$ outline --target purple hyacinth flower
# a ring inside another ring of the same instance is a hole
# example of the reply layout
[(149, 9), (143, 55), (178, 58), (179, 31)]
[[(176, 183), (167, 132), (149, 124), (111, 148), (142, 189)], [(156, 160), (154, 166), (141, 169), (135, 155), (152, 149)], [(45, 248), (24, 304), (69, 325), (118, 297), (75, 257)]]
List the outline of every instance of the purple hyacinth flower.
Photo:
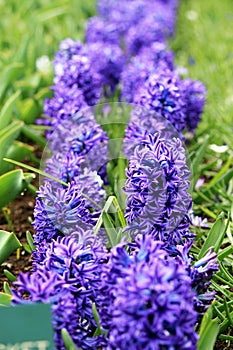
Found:
[(180, 140), (174, 138), (170, 140), (165, 139), (161, 139), (159, 133), (152, 134), (148, 133), (143, 141), (135, 148), (133, 156), (130, 156), (125, 187), (125, 191), (127, 195), (125, 214), (128, 226), (127, 228), (132, 236), (137, 235), (141, 232), (145, 232), (169, 245), (181, 244), (184, 238), (190, 239), (188, 212), (191, 204), (191, 198), (188, 192), (190, 172), (186, 164), (185, 151)]
[(193, 306), (193, 299), (196, 293), (192, 291), (191, 280), (182, 262), (171, 257), (162, 247), (162, 242), (154, 241), (152, 237), (145, 237), (137, 241), (134, 247), (129, 246), (129, 252), (124, 244), (113, 248), (108, 263), (105, 267), (103, 274), (103, 282), (102, 289), (104, 297), (100, 300), (100, 319), (102, 327), (108, 332), (108, 349), (161, 349), (195, 349), (198, 337), (194, 330), (197, 316)]
[(157, 132), (159, 132), (161, 140), (162, 139), (168, 140), (174, 138), (179, 138), (180, 134), (177, 132), (173, 126), (167, 119), (151, 110), (148, 110), (138, 105), (135, 105), (130, 114), (130, 119), (128, 123), (125, 131), (124, 146), (124, 153), (128, 158), (133, 155), (134, 150), (136, 146), (144, 144), (143, 140), (145, 139), (147, 134), (154, 134)]
[(167, 49), (167, 45), (163, 42), (154, 42), (151, 46), (143, 48), (138, 55), (132, 58), (128, 65), (126, 65), (122, 73), (122, 84), (121, 97), (128, 102), (133, 102), (138, 92), (144, 85), (149, 76), (158, 70), (170, 69), (172, 71), (174, 68), (174, 60), (173, 53)]
[(101, 86), (101, 81), (100, 77), (94, 68), (90, 61), (88, 57), (88, 51), (86, 47), (79, 41), (76, 42), (71, 39), (67, 39), (62, 41), (60, 45), (59, 51), (56, 53), (54, 61), (54, 83), (55, 87), (62, 84), (70, 88), (75, 86), (82, 91), (85, 101), (89, 105), (93, 105), (97, 103), (100, 98)]
[(101, 42), (109, 44), (113, 44), (119, 46), (120, 46), (120, 34), (117, 27), (114, 23), (109, 22), (105, 22), (102, 18), (96, 17), (92, 17), (87, 21), (86, 28), (85, 39), (88, 44), (91, 43)]
[(87, 110), (88, 111), (81, 111), (77, 114), (73, 115), (71, 119), (60, 122), (52, 134), (50, 134), (48, 138), (50, 150), (54, 153), (60, 153), (67, 157), (72, 152), (77, 155), (82, 156), (84, 160), (83, 164), (83, 168), (89, 168), (93, 171), (97, 171), (101, 175), (105, 176), (106, 170), (106, 164), (108, 160), (107, 137), (101, 126), (96, 121), (91, 111)]
[(100, 274), (102, 268), (101, 265), (106, 262), (107, 252), (103, 247), (102, 241), (93, 236), (93, 231), (87, 231), (84, 237), (78, 240), (75, 234), (67, 237), (59, 237), (55, 240), (52, 240), (51, 243), (47, 244), (45, 252), (39, 246), (38, 251), (43, 259), (37, 260), (34, 265), (37, 271), (45, 269), (56, 272), (57, 274), (62, 276), (67, 286), (79, 299), (88, 297), (90, 299), (88, 302), (88, 311), (82, 310), (87, 313), (81, 317), (87, 318), (87, 315), (91, 316), (91, 302), (95, 302), (95, 297), (98, 292), (99, 286), (101, 281)]
[[(93, 215), (93, 208), (96, 212), (97, 216), (99, 213), (99, 209), (103, 207), (103, 203), (106, 197), (106, 192), (103, 187), (104, 182), (103, 181), (96, 171), (92, 171), (88, 168), (85, 167), (85, 161), (83, 157), (74, 153), (73, 151), (66, 155), (59, 153), (55, 153), (52, 157), (47, 160), (46, 165), (46, 173), (51, 175), (56, 178), (66, 183), (72, 183), (84, 196), (86, 203), (86, 207), (92, 210)], [(55, 181), (48, 178), (45, 180), (50, 182), (56, 186)], [(90, 197), (91, 201), (88, 200)]]
[(215, 273), (218, 271), (219, 267), (217, 260), (217, 254), (210, 248), (208, 252), (200, 259), (193, 264), (193, 259), (190, 253), (191, 241), (183, 246), (178, 246), (174, 249), (173, 253), (180, 257), (184, 263), (187, 271), (192, 281), (192, 289), (195, 291), (196, 295), (194, 298), (194, 309), (198, 312), (200, 320), (204, 314), (213, 302), (216, 293), (212, 290), (210, 290), (211, 280)]
[(184, 129), (186, 125), (185, 116), (185, 108), (183, 96), (181, 86), (181, 81), (179, 77), (173, 72), (169, 70), (162, 70), (158, 69), (156, 72), (149, 77), (144, 86), (135, 99), (135, 102), (139, 102), (144, 107), (152, 110), (161, 115), (170, 121), (179, 133)]
[(38, 244), (44, 241), (49, 242), (53, 238), (55, 238), (61, 235), (69, 235), (76, 232), (80, 232), (80, 230), (85, 230), (95, 225), (96, 220), (95, 218), (87, 207), (85, 200), (79, 188), (73, 184), (69, 184), (67, 188), (64, 188), (60, 185), (55, 186), (49, 182), (46, 182), (39, 190), (34, 211), (34, 220), (33, 225), (36, 232), (34, 236), (35, 243)]
[(110, 0), (112, 1), (106, 0), (102, 0), (98, 2), (97, 7), (99, 15), (106, 21), (115, 25), (118, 29), (121, 34), (123, 34), (131, 27), (137, 24), (143, 18), (148, 14), (150, 8), (156, 8), (150, 4), (152, 3), (148, 1), (136, 0), (127, 1)]
[(125, 63), (125, 59), (124, 54), (122, 50), (118, 45), (102, 42), (96, 42), (88, 45), (89, 58), (91, 62), (100, 76), (102, 85), (104, 88), (106, 95), (111, 95), (115, 92), (116, 87), (120, 80), (121, 73), (123, 69)]
[(199, 81), (194, 81), (190, 79), (186, 79), (182, 81), (182, 87), (185, 104), (186, 126), (187, 130), (193, 133), (197, 126), (200, 121), (203, 111), (205, 103), (206, 97), (206, 87)]
[(48, 130), (48, 133), (51, 133), (57, 126), (59, 122), (70, 118), (82, 109), (87, 109), (88, 107), (85, 101), (82, 91), (78, 88), (76, 84), (70, 87), (66, 86), (63, 82), (54, 87), (54, 94), (53, 98), (49, 99), (45, 99), (44, 104), (44, 112), (45, 118), (39, 120), (39, 123), (46, 124), (44, 125), (50, 126), (51, 130)]
[[(14, 287), (12, 290), (12, 304), (18, 304), (36, 302), (51, 303), (52, 308), (54, 335), (54, 341), (57, 349), (65, 350), (66, 348), (62, 339), (61, 332), (62, 328), (65, 328), (69, 333), (77, 347), (81, 347), (85, 350), (97, 349), (105, 343), (102, 336), (92, 338), (93, 332), (88, 321), (79, 316), (80, 311), (82, 312), (85, 307), (85, 303), (81, 307), (77, 303), (77, 299), (66, 286), (65, 282), (60, 275), (52, 271), (44, 270), (24, 274), (22, 273), (18, 276), (18, 280), (14, 283)], [(28, 298), (25, 300), (25, 295)]]
[(148, 16), (136, 25), (130, 27), (125, 36), (126, 53), (130, 56), (134, 56), (140, 53), (141, 49), (149, 46), (154, 42), (158, 41), (162, 42), (165, 40), (163, 31), (160, 24), (155, 21), (153, 16)]
[[(82, 173), (83, 169), (84, 158), (80, 155), (73, 152), (71, 152), (66, 155), (63, 154), (63, 153), (57, 152), (50, 157), (46, 160), (45, 171), (46, 173), (51, 175), (56, 178), (66, 183), (68, 183), (73, 181)], [(46, 177), (46, 181), (55, 181), (47, 178)]]

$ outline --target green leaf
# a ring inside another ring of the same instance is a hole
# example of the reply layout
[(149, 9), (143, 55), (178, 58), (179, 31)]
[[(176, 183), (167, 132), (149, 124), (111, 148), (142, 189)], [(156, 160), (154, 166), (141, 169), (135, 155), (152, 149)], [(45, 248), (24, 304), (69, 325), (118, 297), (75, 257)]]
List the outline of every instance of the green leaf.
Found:
[(41, 89), (35, 94), (35, 99), (38, 100), (44, 100), (46, 97), (51, 98), (52, 98), (53, 94), (53, 92), (50, 88), (46, 87)]
[(118, 217), (122, 227), (123, 229), (126, 225), (126, 221), (122, 210), (116, 197), (114, 197), (113, 202), (114, 205), (117, 211)]
[(64, 182), (45, 172), (30, 166), (13, 160), (12, 159), (4, 158), (3, 160), (10, 163), (17, 165), (32, 171), (36, 173), (45, 177), (47, 177), (53, 180), (62, 185), (67, 187), (68, 185), (68, 184)]
[(214, 192), (218, 185), (222, 186), (223, 185), (225, 187), (233, 177), (233, 169), (230, 169), (227, 171), (221, 176), (213, 183), (208, 186), (203, 190), (203, 194), (205, 195), (212, 194)]
[(37, 130), (35, 126), (31, 125), (24, 125), (22, 129), (22, 133), (27, 137), (32, 140), (36, 143), (38, 143), (40, 146), (45, 147), (47, 142), (46, 141), (44, 137), (40, 136), (37, 132)]
[(33, 174), (29, 175), (28, 174), (24, 175), (22, 170), (21, 169), (18, 169), (11, 171), (1, 176), (0, 177), (0, 208), (2, 208), (17, 197), (25, 188), (27, 188), (28, 183), (32, 180), (34, 176)]
[(4, 293), (8, 294), (9, 295), (13, 294), (12, 293), (8, 282), (4, 281), (3, 287)]
[(64, 327), (61, 331), (63, 341), (66, 349), (69, 350), (81, 350), (83, 349), (77, 348), (68, 332)]
[(110, 215), (105, 212), (103, 212), (102, 215), (104, 227), (107, 233), (107, 235), (109, 239), (109, 241), (112, 247), (116, 245), (117, 245), (118, 241), (118, 234), (113, 224)]
[(4, 268), (4, 272), (3, 270), (5, 276), (8, 278), (10, 282), (13, 282), (17, 280), (16, 276), (12, 274), (9, 270), (5, 269)]
[(9, 306), (11, 303), (12, 296), (9, 294), (5, 294), (7, 293), (0, 292), (0, 305), (3, 306)]
[(0, 103), (1, 103), (4, 97), (8, 87), (19, 75), (22, 71), (23, 65), (22, 63), (14, 63), (10, 65), (2, 72), (0, 82)]
[(213, 350), (215, 345), (215, 344), (219, 331), (218, 319), (214, 319), (207, 323), (206, 322), (204, 330), (200, 335), (200, 340), (199, 338), (197, 349), (200, 350)]
[(21, 247), (21, 244), (17, 238), (14, 233), (1, 230), (0, 231), (0, 264), (2, 264), (10, 255), (14, 250)]
[(226, 302), (226, 298), (224, 298), (224, 305), (226, 313), (227, 316), (230, 323), (231, 327), (233, 327), (233, 318), (231, 314), (229, 309), (229, 305), (227, 301)]
[(25, 123), (26, 124), (30, 124), (34, 123), (36, 119), (40, 114), (40, 108), (38, 103), (35, 99), (29, 98), (27, 98), (22, 101), (21, 100), (19, 105), (18, 103), (19, 117), (21, 121), (22, 119)]
[[(26, 158), (30, 158), (31, 160), (32, 152), (34, 151), (34, 147), (16, 140), (15, 140), (11, 146), (10, 147), (6, 154), (6, 157), (17, 161), (21, 161), (25, 159)], [(6, 162), (1, 164), (1, 172), (4, 173), (8, 171), (13, 169), (15, 167), (11, 164)]]
[(222, 168), (214, 177), (209, 183), (207, 188), (212, 187), (214, 184), (218, 183), (218, 182), (222, 177), (227, 172), (229, 168), (232, 164), (232, 158), (229, 158), (226, 163)]
[(209, 141), (209, 137), (206, 137), (205, 141), (201, 144), (200, 148), (195, 152), (195, 157), (192, 161), (191, 167), (194, 178), (193, 176), (193, 187), (194, 187), (199, 177), (200, 173), (199, 166), (203, 158), (205, 153), (208, 146)]
[(219, 248), (225, 235), (225, 228), (224, 217), (224, 213), (222, 212), (219, 216), (214, 224), (211, 229), (208, 235), (206, 240), (201, 249), (198, 256), (198, 260), (200, 259), (206, 254), (208, 250), (212, 247), (214, 248), (214, 251), (218, 251)]
[(66, 14), (69, 10), (67, 6), (61, 6), (57, 7), (52, 7), (54, 8), (44, 10), (42, 7), (42, 11), (38, 12), (38, 21), (40, 22), (44, 22), (53, 19), (55, 17)]
[(30, 231), (26, 231), (26, 238), (29, 246), (31, 250), (31, 252), (37, 248), (34, 246), (34, 242), (31, 234)]
[(197, 349), (200, 350), (213, 350), (217, 336), (219, 332), (219, 328), (218, 321), (217, 319), (212, 319), (213, 315), (213, 303), (206, 312), (203, 317), (200, 328), (199, 333), (200, 337), (198, 343)]
[(0, 174), (3, 173), (1, 166), (3, 161), (3, 157), (7, 155), (6, 154), (8, 150), (12, 144), (15, 138), (18, 136), (23, 125), (23, 123), (19, 121), (14, 121), (16, 122), (13, 122), (5, 128), (0, 132), (0, 142), (1, 146), (0, 151)]
[(20, 91), (16, 91), (6, 102), (3, 107), (0, 113), (0, 130), (6, 127), (10, 122), (12, 118), (12, 112), (15, 106), (15, 104), (21, 93)]
[(220, 251), (218, 255), (218, 260), (221, 261), (227, 257), (231, 254), (233, 253), (233, 245), (231, 245), (227, 247), (222, 250), (221, 249), (221, 253)]
[(109, 196), (109, 198), (107, 200), (101, 213), (94, 229), (94, 234), (97, 234), (99, 230), (100, 229), (103, 222), (103, 212), (108, 212), (109, 209), (112, 205), (113, 201), (115, 197), (113, 196)]
[(116, 197), (114, 196), (109, 196), (100, 215), (96, 225), (94, 229), (94, 234), (97, 234), (102, 224), (103, 224), (108, 236), (111, 247), (117, 245), (122, 237), (121, 230), (117, 231), (114, 225), (111, 217), (109, 214), (109, 212), (117, 213), (119, 221), (122, 227), (126, 227), (126, 222), (122, 211)]

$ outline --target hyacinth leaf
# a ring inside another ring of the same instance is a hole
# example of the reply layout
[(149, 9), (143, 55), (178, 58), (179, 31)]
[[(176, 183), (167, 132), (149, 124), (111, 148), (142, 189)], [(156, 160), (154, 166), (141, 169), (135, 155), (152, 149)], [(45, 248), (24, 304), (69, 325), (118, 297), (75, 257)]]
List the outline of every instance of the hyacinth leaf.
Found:
[(36, 249), (33, 242), (34, 242), (31, 234), (30, 231), (26, 231), (26, 238), (28, 243), (29, 249), (30, 247), (31, 252)]
[(220, 266), (220, 270), (227, 278), (230, 283), (231, 281), (231, 286), (233, 289), (233, 276), (228, 272), (223, 263), (221, 263)]
[[(33, 147), (27, 144), (25, 144), (19, 141), (14, 141), (12, 145), (10, 147), (6, 154), (6, 157), (12, 159), (17, 160), (15, 161), (20, 161), (26, 158), (26, 157), (30, 158), (32, 153), (34, 149)], [(6, 163), (1, 164), (1, 172), (4, 173), (8, 171), (13, 169), (13, 165), (10, 164), (5, 162)]]
[(21, 63), (14, 63), (12, 64), (7, 66), (7, 67), (3, 72), (1, 75), (0, 86), (0, 102), (2, 102), (8, 87), (11, 83), (11, 82), (15, 80), (22, 71), (23, 64)]
[(22, 133), (27, 137), (32, 140), (36, 143), (43, 147), (47, 146), (46, 145), (46, 141), (45, 138), (39, 135), (38, 134), (36, 131), (37, 129), (31, 125), (24, 125), (22, 129)]
[(204, 350), (208, 349), (209, 350), (213, 350), (219, 330), (218, 319), (210, 320), (207, 318), (203, 318), (202, 325), (203, 325), (202, 330), (202, 332), (200, 332), (200, 340), (199, 338), (197, 349), (200, 350)]
[(99, 230), (100, 229), (103, 222), (103, 212), (108, 212), (110, 208), (112, 205), (113, 201), (115, 197), (114, 196), (110, 196), (107, 200), (101, 213), (94, 229), (94, 234), (97, 234)]
[(21, 93), (20, 91), (16, 91), (5, 103), (0, 113), (0, 130), (1, 130), (7, 126), (10, 122), (12, 118), (12, 112), (15, 106), (15, 103), (18, 99)]
[(113, 213), (117, 213), (118, 220), (122, 227), (125, 227), (126, 225), (125, 219), (119, 204), (116, 197), (114, 196), (110, 196), (107, 200), (101, 213), (94, 229), (94, 234), (97, 234), (103, 224), (106, 230), (111, 246), (114, 246), (119, 243), (119, 240), (121, 236), (117, 231), (113, 223), (110, 214), (109, 216), (109, 212)]
[(224, 298), (224, 305), (226, 312), (226, 314), (228, 318), (229, 322), (231, 326), (232, 328), (233, 326), (233, 318), (230, 312), (229, 307), (230, 307), (227, 301), (226, 302), (226, 298)]
[(208, 146), (209, 141), (209, 137), (207, 137), (204, 142), (203, 142), (201, 146), (195, 153), (195, 157), (192, 161), (191, 170), (192, 168), (192, 173), (194, 174), (193, 181), (193, 185), (194, 187), (198, 179), (200, 174), (199, 167), (205, 153)]
[(34, 174), (24, 174), (22, 170), (21, 169), (17, 169), (12, 171), (11, 171), (1, 176), (0, 177), (0, 208), (2, 208), (17, 197), (26, 187), (27, 189), (28, 183), (34, 178)]
[(229, 158), (226, 163), (222, 168), (213, 178), (208, 184), (207, 188), (211, 187), (218, 182), (221, 177), (224, 176), (224, 175), (228, 170), (231, 166), (232, 164), (232, 158)]
[(222, 212), (219, 216), (214, 224), (211, 229), (208, 235), (206, 240), (201, 249), (198, 256), (198, 259), (201, 259), (211, 247), (213, 247), (215, 252), (217, 252), (224, 238), (226, 230), (224, 219), (224, 213)]
[(3, 287), (4, 293), (11, 295), (12, 293), (8, 282), (4, 281)]
[(64, 186), (68, 187), (68, 184), (45, 172), (30, 166), (17, 161), (11, 160), (13, 159), (4, 158), (3, 160), (10, 163), (17, 165), (32, 171), (42, 176), (47, 177), (63, 185)]
[(32, 254), (32, 251), (29, 245), (25, 243), (22, 243), (22, 246), (25, 251), (30, 254)]
[(53, 94), (52, 90), (46, 87), (42, 88), (35, 94), (35, 99), (38, 100), (44, 100), (46, 97), (51, 98), (52, 98)]
[(122, 227), (125, 227), (126, 225), (126, 221), (122, 210), (116, 197), (114, 197), (113, 202), (114, 205), (117, 211), (118, 217)]
[(13, 232), (9, 232), (2, 230), (0, 230), (0, 264), (2, 264), (10, 255), (13, 251), (21, 247), (21, 244)]
[(61, 331), (63, 341), (64, 341), (65, 348), (68, 350), (82, 350), (79, 348), (77, 348), (68, 332), (64, 327)]
[(5, 294), (7, 293), (0, 292), (0, 305), (3, 306), (9, 306), (11, 303), (11, 298), (12, 298), (10, 294)]
[(7, 277), (10, 282), (13, 282), (17, 280), (16, 276), (6, 269), (4, 269), (4, 271), (3, 271), (5, 276)]
[(12, 144), (14, 140), (19, 134), (21, 129), (22, 129), (23, 123), (19, 121), (14, 121), (0, 132), (0, 142), (1, 146), (0, 151), (0, 173), (2, 174), (3, 172), (1, 168), (1, 165), (3, 162), (2, 158), (5, 156), (8, 150)]
[(231, 245), (227, 247), (222, 250), (218, 255), (218, 260), (221, 261), (233, 253), (233, 245)]
[(229, 182), (233, 177), (233, 169), (230, 169), (227, 171), (219, 177), (218, 178), (214, 183), (208, 185), (203, 191), (204, 195), (208, 195), (208, 193), (212, 193), (218, 185), (224, 185), (224, 186), (229, 183)]
[(208, 308), (203, 317), (202, 320), (199, 331), (199, 335), (201, 336), (205, 331), (206, 326), (213, 318), (213, 310), (215, 306), (216, 302), (215, 300), (209, 308)]
[(110, 216), (105, 212), (104, 211), (102, 215), (103, 221), (103, 223), (109, 239), (109, 241), (112, 247), (116, 245), (118, 242), (117, 237), (118, 235), (116, 230), (113, 224)]
[(53, 18), (67, 13), (69, 10), (67, 6), (57, 6), (59, 7), (54, 7), (46, 9), (39, 10), (37, 16), (38, 16), (37, 19), (39, 22), (44, 22), (49, 20)]
[(24, 121), (27, 124), (32, 124), (39, 115), (40, 113), (40, 108), (38, 103), (35, 99), (29, 98), (28, 99), (24, 99), (18, 106), (20, 117), (20, 119)]
[(93, 316), (95, 320), (97, 326), (96, 330), (94, 334), (94, 336), (98, 336), (99, 335), (104, 334), (104, 331), (101, 330), (100, 320), (98, 312), (96, 308), (96, 304), (94, 303), (92, 303), (92, 310)]

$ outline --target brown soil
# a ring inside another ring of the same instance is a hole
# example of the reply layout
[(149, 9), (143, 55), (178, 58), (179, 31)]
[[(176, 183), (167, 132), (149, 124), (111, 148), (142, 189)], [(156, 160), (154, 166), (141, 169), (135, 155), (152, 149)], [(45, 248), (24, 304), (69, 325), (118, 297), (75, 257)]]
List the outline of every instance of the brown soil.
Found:
[[(26, 236), (26, 231), (30, 231), (32, 235), (34, 233), (31, 223), (33, 215), (33, 210), (35, 203), (35, 199), (32, 193), (27, 190), (24, 195), (18, 196), (13, 202), (9, 204), (7, 208), (10, 219), (15, 233), (17, 237), (22, 244), (27, 243)], [(7, 261), (3, 263), (0, 267), (0, 291), (3, 291), (3, 282), (8, 280), (5, 276), (3, 271), (6, 269), (12, 273), (17, 276), (21, 271), (24, 272), (29, 271), (31, 267), (31, 255), (24, 250), (23, 246), (20, 250), (20, 256), (16, 251), (11, 254)], [(11, 232), (12, 228), (8, 225), (5, 217), (1, 211), (0, 213), (0, 230), (3, 230)]]

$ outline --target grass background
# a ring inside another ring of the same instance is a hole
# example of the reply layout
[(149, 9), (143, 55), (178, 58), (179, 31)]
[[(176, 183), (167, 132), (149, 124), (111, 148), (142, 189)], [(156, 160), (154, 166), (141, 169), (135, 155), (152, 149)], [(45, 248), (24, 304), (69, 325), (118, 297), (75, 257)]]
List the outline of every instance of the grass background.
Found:
[[(188, 142), (187, 149), (192, 162), (193, 176), (193, 186), (200, 177), (204, 180), (204, 185), (197, 189), (193, 188), (194, 209), (196, 214), (208, 219), (212, 231), (196, 228), (192, 230), (198, 235), (193, 250), (194, 257), (199, 255), (204, 243), (211, 237), (211, 242), (215, 247), (221, 262), (221, 268), (214, 281), (214, 287), (217, 291), (218, 300), (206, 319), (206, 328), (214, 320), (222, 342), (219, 349), (232, 349), (233, 335), (232, 329), (233, 323), (233, 279), (232, 275), (233, 251), (232, 225), (233, 213), (232, 201), (233, 187), (233, 40), (233, 0), (213, 0), (209, 1), (199, 0), (180, 0), (180, 5), (178, 13), (176, 36), (169, 41), (169, 45), (175, 52), (177, 66), (188, 68), (188, 77), (201, 80), (207, 86), (207, 100), (202, 120), (193, 139)], [(95, 15), (95, 1), (69, 0), (58, 1), (32, 0), (0, 0), (0, 31), (1, 35), (0, 46), (0, 109), (13, 93), (20, 90), (20, 95), (12, 112), (12, 119), (22, 119), (31, 129), (32, 133), (41, 133), (33, 125), (36, 118), (42, 113), (42, 109), (44, 97), (50, 94), (48, 86), (52, 85), (52, 69), (45, 73), (39, 71), (36, 67), (36, 62), (39, 57), (46, 55), (52, 60), (60, 41), (68, 36), (74, 39), (83, 39), (84, 28), (87, 17)], [(28, 142), (28, 135), (22, 134), (18, 137), (21, 141)], [(9, 67), (19, 67), (13, 70), (9, 76)], [(199, 349), (210, 350), (210, 343), (208, 346)], [(213, 145), (226, 147), (217, 147)]]

